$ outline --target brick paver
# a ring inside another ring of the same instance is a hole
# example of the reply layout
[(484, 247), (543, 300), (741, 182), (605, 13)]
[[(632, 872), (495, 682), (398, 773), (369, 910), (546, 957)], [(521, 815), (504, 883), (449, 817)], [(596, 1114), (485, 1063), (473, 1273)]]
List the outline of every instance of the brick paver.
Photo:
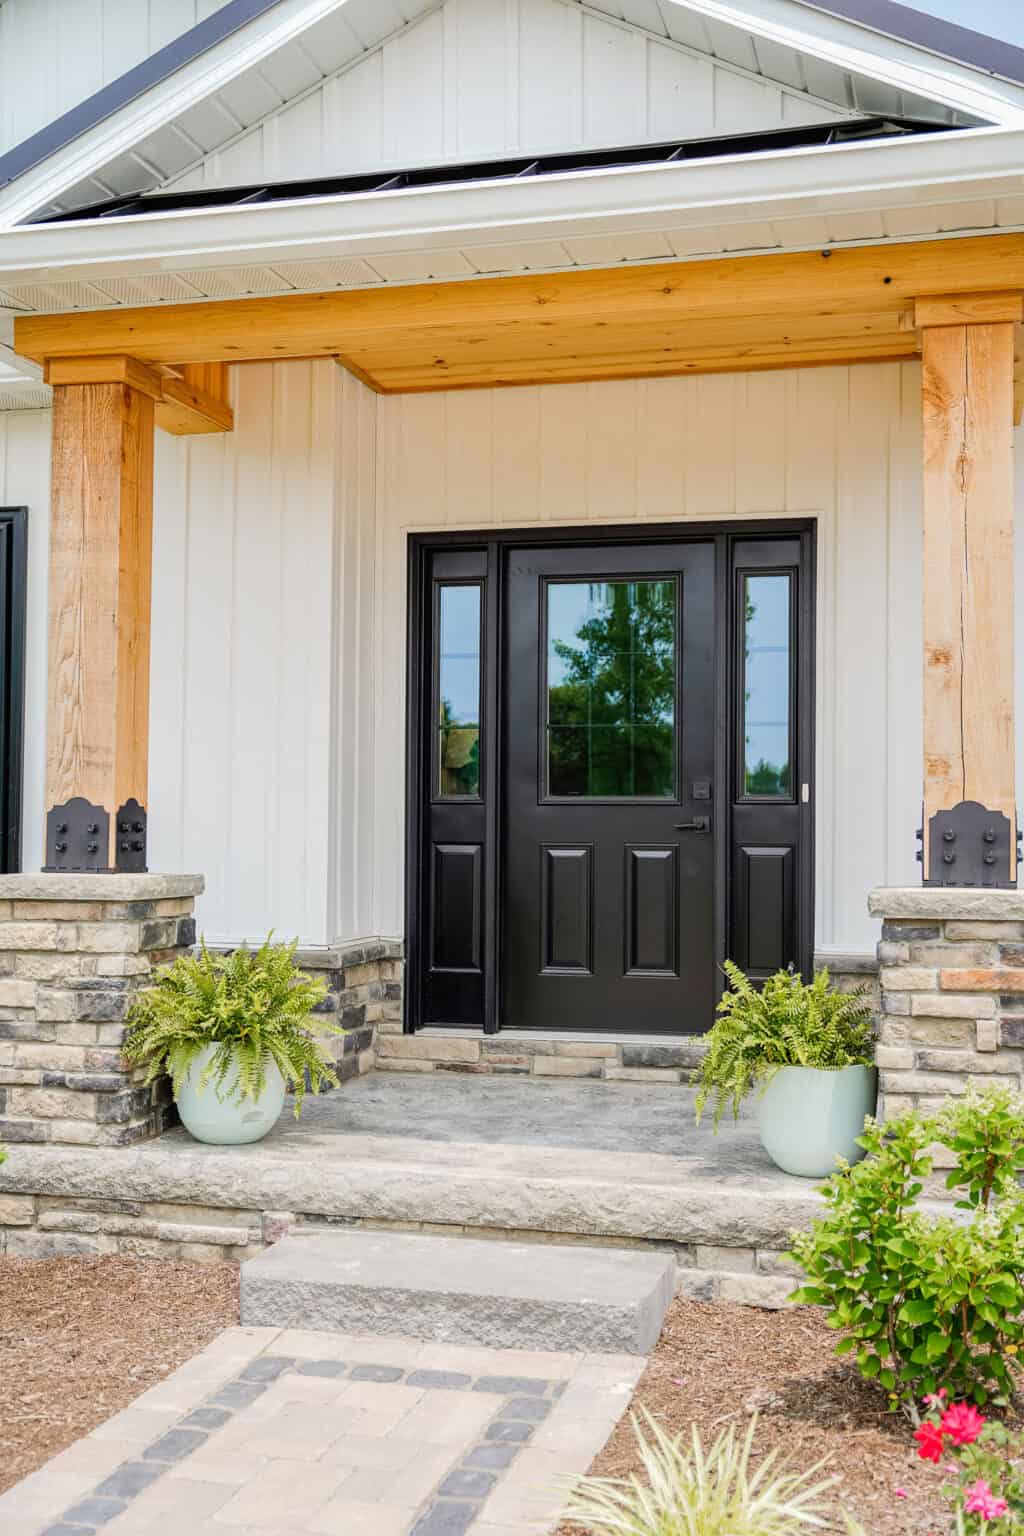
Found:
[(482, 1349), (394, 1338), (351, 1337), (297, 1330), (230, 1328), (191, 1362), (0, 1499), (2, 1536), (154, 1536), (173, 1527), (197, 1536), (536, 1536), (555, 1528), (571, 1479), (585, 1471), (627, 1404), (645, 1362), (641, 1357)]

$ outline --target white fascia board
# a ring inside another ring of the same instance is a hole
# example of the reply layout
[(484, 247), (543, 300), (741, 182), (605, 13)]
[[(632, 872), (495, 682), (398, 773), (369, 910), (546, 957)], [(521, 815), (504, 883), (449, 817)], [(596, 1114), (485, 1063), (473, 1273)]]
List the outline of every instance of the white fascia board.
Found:
[(746, 30), (784, 46), (825, 60), (844, 69), (883, 81), (897, 88), (961, 110), (1003, 126), (1024, 125), (1024, 88), (945, 58), (862, 25), (791, 0), (689, 0), (661, 0), (664, 4), (700, 14), (708, 19)]
[(96, 172), (197, 103), (207, 99), (244, 72), (301, 35), (316, 22), (345, 4), (347, 0), (280, 0), (276, 6), (212, 48), (11, 183), (0, 196), (0, 230), (11, 227), (59, 198), (68, 188)]
[(1019, 193), (1024, 166), (1024, 130), (974, 129), (903, 140), (723, 158), (694, 163), (598, 170), (526, 181), (479, 182), (378, 194), (24, 226), (0, 235), (0, 273), (7, 282), (45, 282), (295, 260), (368, 256), (385, 251), (428, 250), (626, 230), (695, 227), (801, 215), (967, 201)]

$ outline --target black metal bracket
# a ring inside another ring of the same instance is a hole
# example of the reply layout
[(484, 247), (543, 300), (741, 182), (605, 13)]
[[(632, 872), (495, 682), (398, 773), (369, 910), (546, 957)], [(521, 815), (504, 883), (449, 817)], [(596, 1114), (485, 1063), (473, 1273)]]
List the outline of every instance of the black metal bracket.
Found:
[(116, 821), (115, 856), (115, 866), (118, 872), (131, 873), (145, 873), (147, 869), (147, 812), (134, 798), (128, 800), (118, 811)]
[(94, 805), (82, 797), (74, 797), (67, 802), (54, 807), (47, 813), (46, 834), (46, 862), (43, 872), (105, 872), (108, 868), (109, 828), (109, 814), (103, 807)]
[[(988, 809), (977, 801), (963, 801), (954, 808), (937, 812), (928, 823), (929, 875), (923, 882), (925, 886), (1014, 888), (1018, 882), (1011, 875), (1011, 822), (1004, 813)], [(923, 829), (918, 829), (917, 837), (923, 844)], [(1017, 833), (1019, 858), (1022, 833)], [(918, 850), (917, 858), (923, 861), (923, 850)]]

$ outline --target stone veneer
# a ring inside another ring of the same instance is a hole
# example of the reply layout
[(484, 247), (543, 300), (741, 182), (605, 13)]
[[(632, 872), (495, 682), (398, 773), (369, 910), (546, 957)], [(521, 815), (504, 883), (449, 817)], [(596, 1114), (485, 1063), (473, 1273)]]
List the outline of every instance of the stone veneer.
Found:
[(890, 1118), (912, 1107), (931, 1113), (950, 1095), (962, 1094), (971, 1079), (1021, 1088), (1024, 1071), (1024, 891), (968, 888), (877, 889), (869, 897), (869, 912), (883, 920), (878, 952), (881, 999), (877, 1054), (880, 1071), (879, 1118)]
[[(427, 1029), (410, 1036), (402, 1033), (401, 966), (395, 961), (388, 969), (386, 1015), (379, 1027), (376, 1045), (376, 1070), (426, 1073), (430, 1072), (529, 1076), (533, 1078), (578, 1077), (614, 1082), (685, 1083), (704, 1055), (703, 1037), (696, 1036), (671, 1039), (645, 1038), (641, 1034), (631, 1041), (624, 1027), (622, 1038), (520, 1030), (504, 1030), (488, 1037), (475, 1030)], [(873, 1008), (878, 1005), (878, 962), (872, 955), (816, 955), (815, 966), (828, 965), (835, 985), (846, 992), (862, 987)], [(395, 944), (397, 956), (402, 946)]]
[(123, 1147), (159, 1134), (173, 1114), (168, 1083), (142, 1086), (142, 1072), (126, 1069), (120, 1055), (126, 1012), (134, 994), (147, 983), (155, 966), (167, 963), (195, 943), (194, 898), (203, 890), (203, 877), (105, 874), (0, 876), (0, 1141)]

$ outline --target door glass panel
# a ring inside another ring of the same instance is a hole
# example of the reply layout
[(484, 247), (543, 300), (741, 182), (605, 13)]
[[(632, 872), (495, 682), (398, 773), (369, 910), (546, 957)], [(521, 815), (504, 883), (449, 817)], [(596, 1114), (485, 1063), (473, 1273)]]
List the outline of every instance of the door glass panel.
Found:
[(547, 586), (547, 646), (546, 733), (547, 793), (555, 797), (626, 798), (675, 798), (676, 639), (677, 611), (675, 579), (554, 582)]
[(787, 574), (748, 575), (744, 579), (744, 761), (743, 794), (750, 796), (792, 799), (791, 746), (791, 576)]
[(439, 597), (438, 720), (439, 794), (444, 797), (478, 797), (480, 792), (481, 592), (479, 584), (441, 585)]

